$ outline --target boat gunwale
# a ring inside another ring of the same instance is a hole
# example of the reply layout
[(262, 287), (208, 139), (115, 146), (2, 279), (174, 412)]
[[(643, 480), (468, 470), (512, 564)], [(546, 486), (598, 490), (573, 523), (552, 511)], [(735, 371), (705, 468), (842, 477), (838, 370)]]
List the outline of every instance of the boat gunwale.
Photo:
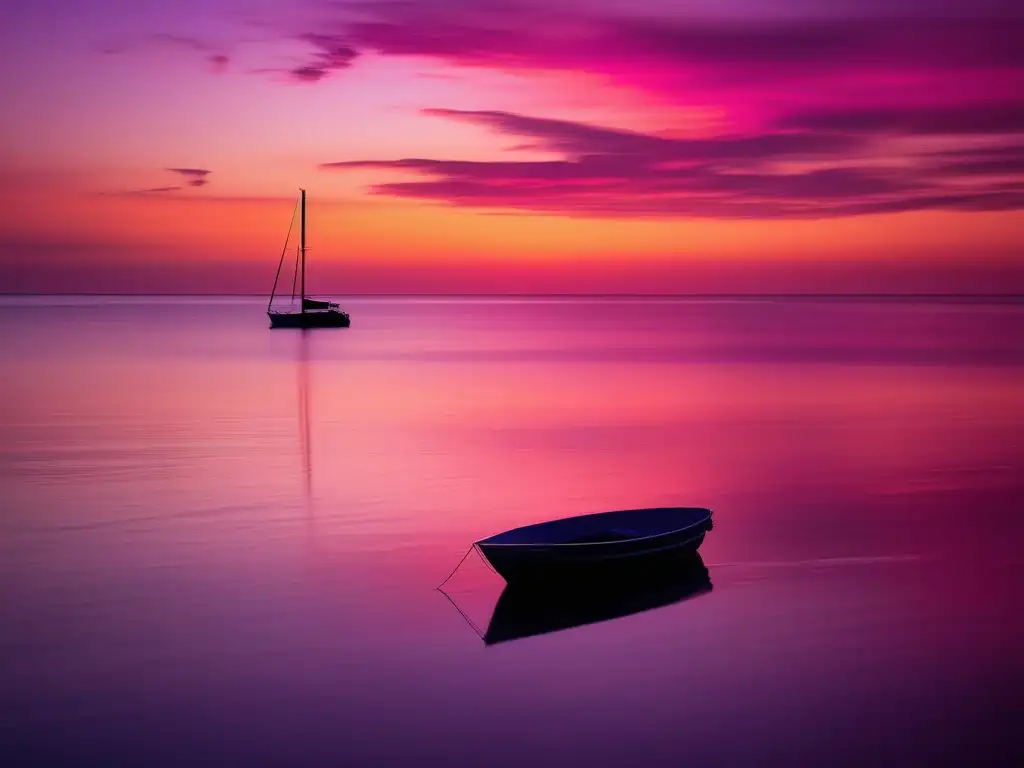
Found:
[[(562, 547), (597, 544), (604, 545), (610, 545), (658, 538), (685, 531), (696, 526), (689, 526), (685, 528), (676, 529), (666, 534), (658, 534), (626, 540), (617, 540), (602, 542), (569, 542), (562, 544), (544, 544), (536, 545), (508, 544), (495, 544), (486, 546), (504, 547), (515, 546), (530, 546), (542, 548), (546, 550), (556, 547)], [(629, 553), (625, 555), (615, 555), (614, 558), (623, 557), (636, 557), (654, 555), (664, 552), (684, 547), (701, 538), (707, 531), (703, 530), (682, 542), (651, 550), (646, 550), (641, 553)], [(477, 542), (473, 545), (478, 548), (482, 542)]]
[[(708, 513), (706, 518), (686, 526), (643, 536), (632, 537), (628, 539), (619, 539), (602, 541), (533, 543), (525, 542), (518, 543), (514, 542), (503, 543), (499, 542), (490, 542), (489, 539), (516, 531), (550, 523), (577, 519), (572, 517), (558, 520), (531, 524), (511, 529), (474, 542), (474, 547), (485, 545), (489, 547), (525, 547), (542, 548), (592, 546), (606, 546), (641, 541), (669, 536), (710, 523), (713, 514), (711, 508), (687, 507), (648, 508), (651, 509), (699, 509)], [(615, 510), (611, 512), (592, 513), (588, 515), (582, 515), (576, 517), (588, 517), (621, 512), (642, 511), (640, 510)]]

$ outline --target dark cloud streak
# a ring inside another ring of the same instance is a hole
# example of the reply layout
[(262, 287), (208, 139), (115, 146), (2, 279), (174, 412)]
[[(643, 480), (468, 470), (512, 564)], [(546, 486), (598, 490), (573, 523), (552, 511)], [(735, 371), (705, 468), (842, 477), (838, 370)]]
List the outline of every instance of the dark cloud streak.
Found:
[(849, 152), (864, 146), (864, 140), (856, 136), (829, 135), (818, 133), (777, 132), (754, 135), (730, 135), (695, 139), (675, 139), (600, 127), (576, 122), (529, 117), (506, 112), (427, 109), (426, 114), (468, 121), (504, 134), (532, 137), (537, 140), (536, 147), (560, 152), (573, 157), (591, 154), (641, 155), (647, 158), (656, 157), (664, 161), (744, 160), (773, 159), (791, 156), (810, 157), (820, 154), (829, 155), (839, 152)]
[(883, 107), (842, 110), (816, 110), (799, 112), (787, 116), (779, 122), (781, 128), (818, 131), (835, 131), (845, 133), (877, 133), (935, 135), (1007, 134), (1024, 133), (1024, 99), (1018, 102), (941, 106)]
[(109, 44), (100, 47), (101, 52), (111, 55), (121, 55), (135, 51), (156, 48), (174, 48), (188, 51), (203, 54), (212, 72), (219, 73), (225, 71), (230, 59), (221, 46), (196, 37), (182, 35), (161, 33), (131, 41)]
[[(502, 134), (526, 138), (536, 146), (563, 154), (563, 159), (543, 161), (467, 161), (418, 158), (346, 161), (323, 164), (323, 169), (376, 169), (416, 175), (421, 179), (378, 183), (371, 188), (375, 194), (440, 202), (467, 207), (553, 213), (577, 216), (759, 218), (816, 218), (920, 210), (1013, 210), (1024, 206), (1024, 193), (1015, 186), (977, 187), (977, 177), (988, 175), (1018, 176), (1024, 174), (1019, 145), (924, 153), (903, 157), (899, 163), (852, 164), (852, 155), (877, 152), (875, 132), (889, 120), (857, 119), (838, 121), (857, 132), (839, 133), (831, 123), (816, 131), (807, 129), (700, 138), (669, 138), (568, 121), (545, 119), (504, 112), (431, 109), (429, 115), (469, 121)], [(898, 122), (909, 131), (931, 132), (930, 116), (926, 113), (917, 118), (904, 109)], [(973, 116), (983, 124), (999, 111), (994, 109)], [(809, 124), (805, 116), (793, 124)]]
[(187, 184), (192, 187), (200, 187), (210, 183), (206, 177), (212, 172), (206, 169), (188, 168), (168, 168), (167, 170), (181, 175), (188, 179)]
[(293, 68), (287, 71), (294, 81), (310, 83), (318, 82), (333, 72), (343, 70), (351, 67), (359, 52), (347, 44), (343, 37), (326, 34), (311, 33), (300, 36), (300, 40), (310, 44), (316, 49), (310, 62)]
[(224, 54), (211, 54), (207, 60), (210, 65), (211, 69), (214, 73), (220, 74), (226, 71), (230, 62), (230, 58)]

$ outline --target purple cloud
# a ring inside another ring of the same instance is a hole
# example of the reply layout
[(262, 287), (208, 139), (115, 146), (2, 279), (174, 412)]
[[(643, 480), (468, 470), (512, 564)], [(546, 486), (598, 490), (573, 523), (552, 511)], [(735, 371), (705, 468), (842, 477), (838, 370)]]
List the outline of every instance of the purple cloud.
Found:
[(309, 33), (300, 36), (300, 39), (312, 45), (316, 50), (309, 63), (287, 70), (291, 77), (298, 82), (317, 82), (327, 77), (330, 73), (351, 67), (359, 52), (347, 44), (343, 38), (327, 34)]
[(200, 52), (206, 52), (214, 49), (214, 46), (198, 38), (187, 36), (172, 34), (157, 34), (150, 39), (155, 42), (161, 42), (191, 49)]
[(937, 173), (964, 177), (975, 176), (1024, 176), (1024, 158), (1018, 157), (1003, 159), (987, 159), (963, 160), (936, 165), (934, 168)]
[(225, 70), (230, 59), (221, 46), (196, 37), (182, 35), (161, 33), (130, 41), (124, 41), (103, 46), (99, 49), (104, 53), (115, 55), (124, 54), (139, 50), (155, 48), (168, 48), (184, 50), (204, 55), (213, 72), (220, 73)]
[(741, 68), (755, 78), (764, 74), (750, 65), (784, 68), (812, 63), (828, 68), (882, 68), (925, 67), (943, 69), (982, 66), (986, 68), (1024, 66), (1024, 52), (1018, 42), (1024, 27), (1024, 18), (919, 18), (884, 15), (877, 17), (775, 20), (756, 19), (752, 22), (658, 22), (644, 21), (618, 23), (606, 34), (620, 50), (638, 51), (688, 64)]
[[(930, 98), (947, 103), (1019, 92), (1024, 64), (1024, 18), (992, 2), (985, 8), (957, 1), (936, 12), (934, 4), (904, 3), (906, 11), (897, 13), (877, 4), (873, 12), (848, 5), (827, 16), (758, 14), (756, 7), (742, 17), (699, 18), (684, 10), (666, 7), (659, 16), (651, 9), (631, 15), (574, 4), (553, 10), (519, 1), (428, 0), (424, 2), (333, 2), (329, 25), (348, 52), (373, 51), (383, 55), (428, 57), (456, 65), (518, 71), (554, 70), (597, 75), (616, 84), (656, 91), (697, 102), (744, 103), (752, 100), (765, 109), (782, 100), (809, 103), (862, 99), (865, 103)], [(907, 90), (909, 84), (937, 86), (928, 91)], [(310, 74), (319, 80), (321, 69), (314, 65)]]
[(140, 195), (149, 195), (185, 191), (188, 187), (195, 188), (205, 186), (209, 181), (210, 170), (198, 168), (178, 167), (164, 169), (185, 179), (184, 185), (172, 185), (133, 190), (126, 192), (115, 192), (111, 194), (135, 196)]
[(226, 71), (231, 59), (226, 54), (211, 54), (207, 60), (210, 65), (211, 69), (214, 73), (220, 74)]
[(882, 133), (932, 135), (1005, 134), (1024, 133), (1024, 100), (1014, 102), (949, 106), (881, 107), (840, 110), (812, 110), (789, 115), (780, 122), (782, 128), (822, 131), (836, 131), (848, 133)]
[[(323, 169), (369, 168), (418, 174), (421, 179), (378, 183), (371, 189), (376, 194), (440, 202), (467, 207), (555, 213), (579, 216), (762, 218), (815, 218), (916, 210), (1009, 210), (1024, 207), (1024, 193), (1016, 184), (979, 187), (976, 179), (992, 170), (998, 175), (1022, 176), (1019, 145), (979, 148), (974, 155), (967, 149), (902, 156), (897, 164), (869, 160), (885, 148), (871, 132), (791, 130), (697, 138), (669, 138), (579, 123), (491, 111), (431, 110), (431, 115), (474, 122), (499, 133), (527, 138), (536, 146), (562, 154), (564, 159), (545, 161), (462, 161), (416, 158), (325, 163)], [(906, 121), (910, 129), (930, 130), (928, 120)]]
[(672, 139), (635, 132), (612, 129), (569, 121), (530, 117), (499, 111), (470, 111), (443, 109), (426, 109), (425, 114), (472, 122), (500, 133), (534, 138), (533, 148), (561, 152), (572, 157), (599, 154), (656, 156), (663, 160), (691, 160), (696, 161), (780, 158), (790, 156), (804, 157), (852, 151), (864, 145), (862, 137), (810, 133), (782, 132), (751, 135), (731, 135), (694, 139)]
[[(450, 65), (527, 73), (552, 71), (594, 76), (595, 101), (606, 84), (651, 92), (680, 104), (713, 108), (730, 124), (746, 127), (753, 123), (769, 123), (781, 113), (806, 108), (926, 104), (937, 107), (1015, 98), (1024, 82), (1024, 18), (999, 0), (868, 0), (867, 4), (841, 0), (820, 9), (800, 3), (786, 14), (765, 0), (725, 1), (712, 17), (670, 2), (641, 4), (635, 10), (598, 3), (541, 4), (528, 0), (315, 0), (309, 11), (318, 21), (268, 21), (283, 38), (310, 46), (310, 53), (291, 65), (257, 69), (252, 71), (284, 73), (293, 83), (316, 84), (351, 66), (362, 53), (430, 58)], [(214, 72), (225, 68), (224, 54), (201, 40), (164, 34), (161, 41), (206, 52)]]
[(929, 158), (937, 172), (965, 176), (1000, 176), (1017, 175), (1024, 176), (1024, 145), (1011, 145), (981, 147), (932, 153)]
[(167, 170), (181, 175), (188, 179), (187, 184), (192, 187), (200, 187), (205, 185), (210, 182), (206, 177), (212, 172), (206, 169), (188, 168), (168, 168)]

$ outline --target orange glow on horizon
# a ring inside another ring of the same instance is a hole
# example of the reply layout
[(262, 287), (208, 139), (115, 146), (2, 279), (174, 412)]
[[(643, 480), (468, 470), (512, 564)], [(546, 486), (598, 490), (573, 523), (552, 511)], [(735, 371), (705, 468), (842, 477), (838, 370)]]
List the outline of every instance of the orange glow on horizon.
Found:
[[(712, 257), (753, 261), (778, 258), (824, 260), (848, 257), (879, 261), (917, 255), (939, 259), (955, 253), (1016, 253), (1024, 246), (1024, 212), (998, 213), (917, 212), (816, 220), (620, 219), (477, 211), (439, 204), (394, 202), (386, 200), (318, 200), (311, 189), (307, 215), (310, 248), (317, 248), (317, 259), (337, 260), (368, 259), (399, 263), (445, 257), (442, 261), (489, 257), (534, 263), (569, 262), (596, 258), (697, 259)], [(185, 254), (202, 248), (203, 258), (263, 260), (282, 246), (295, 200), (286, 198), (240, 198), (104, 195), (44, 196), (7, 193), (1, 196), (0, 227), (11, 236), (27, 240), (47, 236), (65, 242), (103, 242), (141, 249), (180, 247)]]

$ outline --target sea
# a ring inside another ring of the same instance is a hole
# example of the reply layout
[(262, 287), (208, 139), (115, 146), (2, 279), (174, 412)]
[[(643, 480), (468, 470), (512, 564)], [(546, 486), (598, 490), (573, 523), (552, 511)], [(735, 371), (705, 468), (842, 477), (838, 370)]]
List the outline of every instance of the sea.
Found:
[[(4, 766), (444, 766), (1021, 765), (1024, 751), (1024, 297), (339, 297), (352, 318), (351, 329), (270, 330), (261, 297), (6, 296), (0, 300), (0, 759)], [(506, 585), (473, 551), (472, 542), (519, 525), (590, 512), (660, 506), (711, 508), (714, 526), (699, 551), (709, 584), (639, 611), (594, 594), (600, 620), (538, 625), (529, 599), (504, 616), (497, 609)]]

